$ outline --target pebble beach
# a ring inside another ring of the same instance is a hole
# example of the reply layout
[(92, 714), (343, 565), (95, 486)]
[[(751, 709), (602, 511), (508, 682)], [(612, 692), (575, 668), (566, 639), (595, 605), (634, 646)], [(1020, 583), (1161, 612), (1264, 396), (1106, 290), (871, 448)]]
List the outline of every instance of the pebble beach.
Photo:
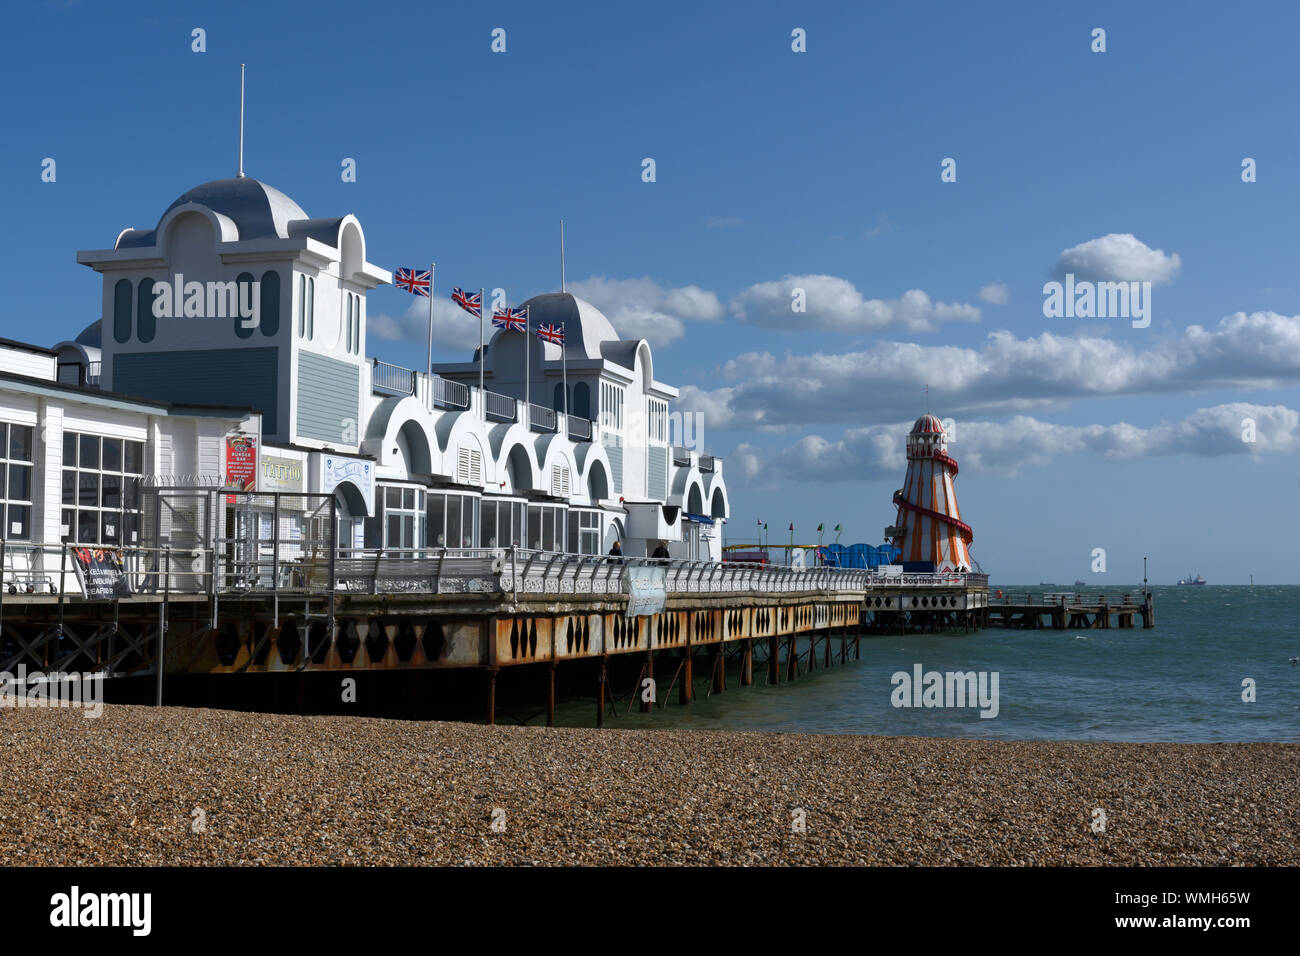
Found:
[(1172, 865), (1296, 865), (1300, 856), (1300, 745), (1007, 742), (929, 738), (669, 730), (557, 729), (109, 705), (96, 720), (77, 710), (0, 710), (0, 856), (7, 865)]

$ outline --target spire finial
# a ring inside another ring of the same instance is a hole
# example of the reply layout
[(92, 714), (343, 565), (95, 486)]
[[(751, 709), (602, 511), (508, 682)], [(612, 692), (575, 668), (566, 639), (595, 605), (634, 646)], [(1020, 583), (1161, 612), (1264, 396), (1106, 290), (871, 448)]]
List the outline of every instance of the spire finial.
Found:
[(241, 63), (241, 81), (240, 104), (239, 137), (238, 160), (238, 167), (237, 178), (244, 178), (244, 122), (245, 100), (245, 83), (244, 79), (245, 71), (245, 65)]

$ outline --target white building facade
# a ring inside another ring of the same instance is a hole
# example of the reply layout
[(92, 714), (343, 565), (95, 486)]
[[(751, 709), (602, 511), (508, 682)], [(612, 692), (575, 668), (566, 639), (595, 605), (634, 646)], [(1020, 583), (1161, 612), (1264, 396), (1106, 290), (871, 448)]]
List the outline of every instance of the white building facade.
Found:
[[(588, 554), (607, 553), (616, 540), (629, 555), (649, 555), (662, 545), (674, 557), (721, 561), (722, 529), (731, 510), (721, 460), (669, 440), (677, 389), (656, 380), (649, 343), (621, 339), (599, 309), (566, 292), (539, 295), (528, 302), (531, 323), (565, 326), (563, 347), (518, 332), (496, 331), (480, 358), (437, 368), (433, 376), (366, 357), (367, 293), (391, 280), (390, 273), (367, 261), (364, 231), (355, 216), (313, 220), (288, 196), (256, 180), (242, 177), (198, 185), (169, 205), (153, 229), (124, 229), (110, 248), (79, 252), (78, 261), (103, 275), (102, 320), (50, 350), (12, 345), (0, 384), (12, 426), (48, 429), (46, 441), (32, 440), (33, 497), (8, 504), (32, 509), (23, 533), (52, 542), (90, 534), (90, 514), (66, 519), (62, 430), (128, 442), (142, 474), (158, 484), (236, 484), (245, 490), (335, 497), (338, 547), (401, 553), (430, 548), (520, 548)], [(256, 458), (233, 474), (232, 439)], [(95, 542), (113, 543), (100, 516)]]

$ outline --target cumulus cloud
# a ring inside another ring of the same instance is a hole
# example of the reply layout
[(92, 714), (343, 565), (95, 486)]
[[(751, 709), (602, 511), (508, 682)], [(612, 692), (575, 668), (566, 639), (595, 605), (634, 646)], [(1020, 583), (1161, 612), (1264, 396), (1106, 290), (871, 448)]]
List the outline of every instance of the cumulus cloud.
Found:
[(652, 278), (622, 279), (592, 277), (567, 285), (570, 291), (593, 304), (604, 313), (623, 338), (644, 338), (653, 346), (668, 345), (685, 333), (684, 321), (712, 322), (722, 318), (725, 311), (716, 294), (694, 285), (673, 288), (662, 286)]
[(1156, 284), (1172, 282), (1181, 267), (1180, 257), (1175, 253), (1167, 255), (1163, 250), (1151, 248), (1131, 234), (1118, 234), (1112, 233), (1088, 241), (1062, 251), (1053, 273), (1060, 278), (1071, 272), (1076, 278), (1094, 281), (1150, 281)]
[(1211, 329), (1193, 325), (1176, 337), (1152, 343), (1148, 349), (1094, 335), (1072, 337), (1049, 333), (1023, 340), (1006, 331), (993, 332), (978, 348), (882, 341), (865, 350), (847, 353), (776, 356), (766, 351), (740, 355), (718, 367), (716, 387), (683, 389), (678, 406), (705, 412), (707, 424), (714, 429), (755, 427), (784, 428), (820, 423), (902, 420), (914, 413), (928, 384), (931, 406), (953, 416), (982, 416), (1023, 412), (1084, 398), (1164, 394), (1227, 388), (1266, 389), (1300, 385), (1300, 317), (1261, 312), (1230, 314)]
[[(367, 316), (367, 335), (384, 340), (416, 344), (420, 346), (420, 357), (415, 367), (424, 367), (424, 350), (427, 344), (429, 300), (423, 297), (413, 296), (408, 308), (400, 314), (374, 313)], [(435, 348), (467, 352), (464, 360), (468, 361), (478, 346), (480, 332), (478, 319), (465, 312), (448, 299), (434, 298), (434, 332), (433, 339)]]
[(995, 282), (981, 288), (978, 293), (978, 298), (985, 303), (996, 305), (1005, 305), (1009, 303), (1009, 288), (1005, 283)]
[[(1286, 407), (1233, 403), (1200, 409), (1180, 421), (1158, 423), (1146, 428), (1126, 424), (1066, 426), (1019, 415), (1003, 422), (956, 421), (949, 451), (960, 460), (962, 471), (1014, 476), (1026, 467), (1044, 465), (1061, 456), (1087, 454), (1125, 461), (1181, 454), (1206, 457), (1300, 452), (1300, 412)], [(738, 446), (728, 458), (728, 468), (738, 467), (747, 479), (777, 475), (783, 481), (867, 480), (901, 478), (906, 468), (905, 443), (910, 421), (850, 429), (834, 442), (812, 434), (784, 448), (766, 452), (748, 444)], [(1247, 420), (1253, 422), (1254, 442), (1243, 441)]]
[[(854, 334), (897, 328), (915, 332), (933, 332), (943, 322), (978, 322), (981, 314), (979, 308), (968, 304), (937, 302), (922, 290), (914, 289), (893, 300), (867, 299), (849, 280), (829, 275), (788, 275), (779, 280), (755, 284), (737, 294), (730, 302), (731, 311), (738, 319), (759, 325), (786, 330), (818, 329)], [(802, 290), (804, 312), (794, 312), (796, 290)]]

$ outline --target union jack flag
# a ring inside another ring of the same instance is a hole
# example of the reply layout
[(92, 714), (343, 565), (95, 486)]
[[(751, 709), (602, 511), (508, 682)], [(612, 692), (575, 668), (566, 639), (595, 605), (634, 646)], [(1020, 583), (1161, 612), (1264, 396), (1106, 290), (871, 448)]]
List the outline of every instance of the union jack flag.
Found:
[(408, 268), (398, 268), (395, 273), (394, 280), (394, 285), (399, 288), (410, 293), (426, 297), (430, 297), (431, 277), (431, 271), (427, 270), (418, 272)]
[(493, 314), (492, 323), (494, 327), (514, 331), (527, 332), (528, 312), (527, 307), (513, 308), (508, 307), (503, 310), (495, 310)]
[(548, 325), (539, 325), (536, 330), (537, 336), (544, 341), (559, 344), (564, 343), (564, 325), (546, 324)]
[(476, 317), (482, 317), (482, 293), (465, 293), (461, 288), (454, 288), (451, 297), (455, 303), (468, 312)]

